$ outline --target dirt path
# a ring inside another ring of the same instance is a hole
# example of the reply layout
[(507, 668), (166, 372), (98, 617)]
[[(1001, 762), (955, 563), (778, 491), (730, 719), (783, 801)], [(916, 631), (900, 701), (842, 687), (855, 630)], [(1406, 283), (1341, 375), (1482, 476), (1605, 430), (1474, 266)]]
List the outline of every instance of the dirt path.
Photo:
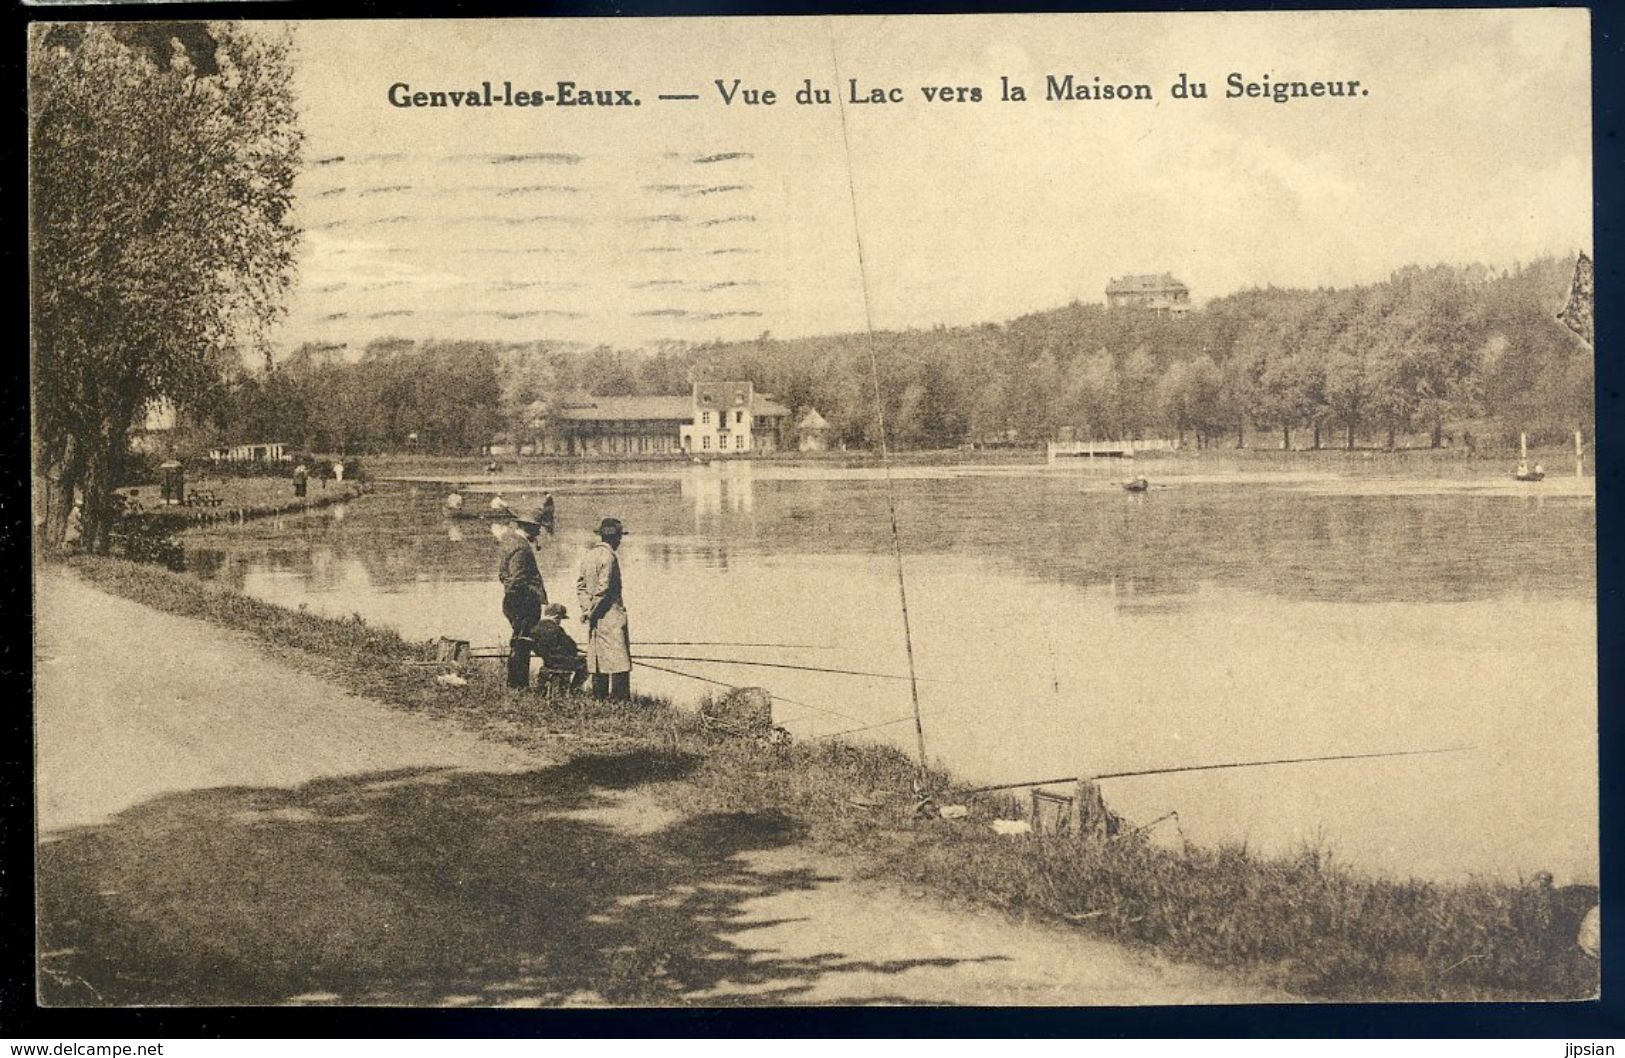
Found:
[(47, 1003), (342, 1003), (495, 1005), (812, 1003), (1103, 1004), (1263, 1001), (1284, 998), (1230, 985), (1218, 974), (1148, 958), (1068, 932), (1015, 923), (997, 912), (958, 909), (895, 887), (853, 879), (845, 865), (799, 845), (793, 820), (757, 814), (673, 815), (649, 791), (684, 778), (681, 763), (631, 752), (564, 759), (523, 751), (347, 693), (266, 655), (247, 637), (114, 598), (55, 568), (38, 578), (36, 708), (42, 997)]

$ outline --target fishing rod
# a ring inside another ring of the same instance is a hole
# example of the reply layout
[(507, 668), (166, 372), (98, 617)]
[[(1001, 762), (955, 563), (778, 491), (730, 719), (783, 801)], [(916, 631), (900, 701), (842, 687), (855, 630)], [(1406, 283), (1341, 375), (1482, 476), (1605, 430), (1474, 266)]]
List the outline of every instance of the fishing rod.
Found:
[(836, 648), (826, 645), (795, 644), (785, 643), (764, 643), (721, 641), (656, 641), (644, 640), (638, 645), (645, 646), (713, 646), (815, 650), (831, 650)]
[[(908, 675), (918, 752), (918, 767), (922, 775), (929, 767), (920, 713), (921, 709), (897, 515), (896, 498), (889, 449), (878, 362), (875, 352), (875, 338), (869, 279), (866, 264), (852, 162), (852, 156), (844, 98), (837, 93), (849, 196), (867, 339), (866, 347), (871, 370), (878, 437), (884, 474), (891, 537), (908, 669)], [(826, 23), (829, 33), (831, 61), (836, 84), (841, 82), (833, 21)]]
[(1209, 764), (1103, 773), (1090, 776), (1073, 776), (1026, 782), (1015, 782), (972, 788), (961, 792), (966, 796), (996, 791), (1046, 785), (1079, 782), (1093, 782), (1107, 779), (1304, 763), (1401, 757), (1461, 752), (1473, 750), (1473, 745), (1443, 748), (1356, 754), (1346, 754)]
[(889, 674), (858, 670), (854, 670), (761, 661), (690, 656), (675, 656), (638, 654), (632, 660), (639, 661), (643, 659), (688, 661), (774, 668), (885, 679), (910, 681), (917, 678), (911, 675)]
[[(816, 666), (738, 659), (710, 657), (638, 654), (632, 659), (639, 662), (646, 660), (686, 661), (784, 669), (892, 680), (912, 680), (913, 676)], [(498, 647), (491, 647), (469, 652), (471, 658), (488, 660), (506, 658), (511, 653)]]
[[(762, 643), (723, 641), (646, 641), (639, 641), (639, 646), (715, 646), (753, 648), (767, 648), (809, 650), (832, 650), (837, 648), (826, 645), (795, 644), (783, 643)], [(504, 657), (507, 653), (506, 649), (499, 644), (472, 648), (472, 655), (478, 657)]]
[[(739, 686), (689, 672), (648, 663), (640, 659), (640, 666), (734, 690), (740, 690)], [(800, 701), (769, 692), (769, 697), (774, 700), (855, 721), (857, 718), (837, 710)]]

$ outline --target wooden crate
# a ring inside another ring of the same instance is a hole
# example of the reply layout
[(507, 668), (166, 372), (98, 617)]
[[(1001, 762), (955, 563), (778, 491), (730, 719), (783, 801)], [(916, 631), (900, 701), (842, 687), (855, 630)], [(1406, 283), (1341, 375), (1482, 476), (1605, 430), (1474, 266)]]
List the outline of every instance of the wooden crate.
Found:
[(438, 641), (436, 647), (436, 662), (444, 664), (461, 665), (466, 664), (470, 659), (470, 641), (441, 637)]

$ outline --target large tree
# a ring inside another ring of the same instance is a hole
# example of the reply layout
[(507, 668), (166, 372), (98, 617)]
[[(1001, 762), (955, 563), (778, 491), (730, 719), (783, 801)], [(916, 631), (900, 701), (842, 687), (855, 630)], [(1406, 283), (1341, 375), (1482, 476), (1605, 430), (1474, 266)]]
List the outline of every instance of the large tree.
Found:
[(237, 24), (36, 25), (29, 49), (31, 275), (38, 539), (46, 546), (62, 543), (76, 496), (81, 500), (82, 539), (89, 546), (105, 548), (115, 477), (130, 426), (151, 402), (165, 397), (183, 408), (211, 390), (225, 364), (263, 343), (266, 327), (280, 313), (291, 277), (297, 232), (288, 217), (301, 140), (290, 85), (290, 42)]

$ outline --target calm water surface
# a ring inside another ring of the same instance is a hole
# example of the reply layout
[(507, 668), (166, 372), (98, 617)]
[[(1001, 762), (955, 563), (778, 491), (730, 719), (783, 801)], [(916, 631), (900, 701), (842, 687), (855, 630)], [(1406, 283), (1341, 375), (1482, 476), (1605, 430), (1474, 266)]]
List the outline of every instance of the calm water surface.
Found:
[[(990, 782), (1234, 760), (1472, 745), (1462, 754), (1109, 780), (1103, 787), (1112, 806), (1139, 822), (1176, 810), (1181, 831), (1195, 841), (1240, 840), (1275, 851), (1314, 841), (1368, 870), (1443, 878), (1552, 871), (1561, 880), (1596, 880), (1595, 511), (1590, 479), (1521, 487), (1495, 480), (1404, 480), (1300, 474), (1159, 472), (1150, 494), (1127, 495), (1099, 470), (1024, 468), (899, 470), (895, 484), (928, 750), (966, 778)], [(906, 669), (884, 482), (877, 471), (738, 464), (502, 481), (503, 494), (516, 504), (550, 487), (559, 505), (559, 531), (539, 548), (550, 593), (574, 612), (575, 565), (601, 515), (616, 514), (633, 530), (621, 552), (635, 652), (771, 661), (902, 674)], [(486, 645), (506, 642), (491, 526), (442, 517), (443, 484), (398, 482), (349, 507), (193, 538), (191, 568), (268, 600), (388, 624), (411, 637), (453, 636)], [(700, 677), (773, 690), (778, 720), (802, 739), (844, 731), (913, 748), (907, 682), (695, 661), (653, 661)], [(637, 688), (690, 701), (708, 685), (643, 666), (634, 677)], [(800, 644), (794, 649), (652, 645), (662, 640)]]

